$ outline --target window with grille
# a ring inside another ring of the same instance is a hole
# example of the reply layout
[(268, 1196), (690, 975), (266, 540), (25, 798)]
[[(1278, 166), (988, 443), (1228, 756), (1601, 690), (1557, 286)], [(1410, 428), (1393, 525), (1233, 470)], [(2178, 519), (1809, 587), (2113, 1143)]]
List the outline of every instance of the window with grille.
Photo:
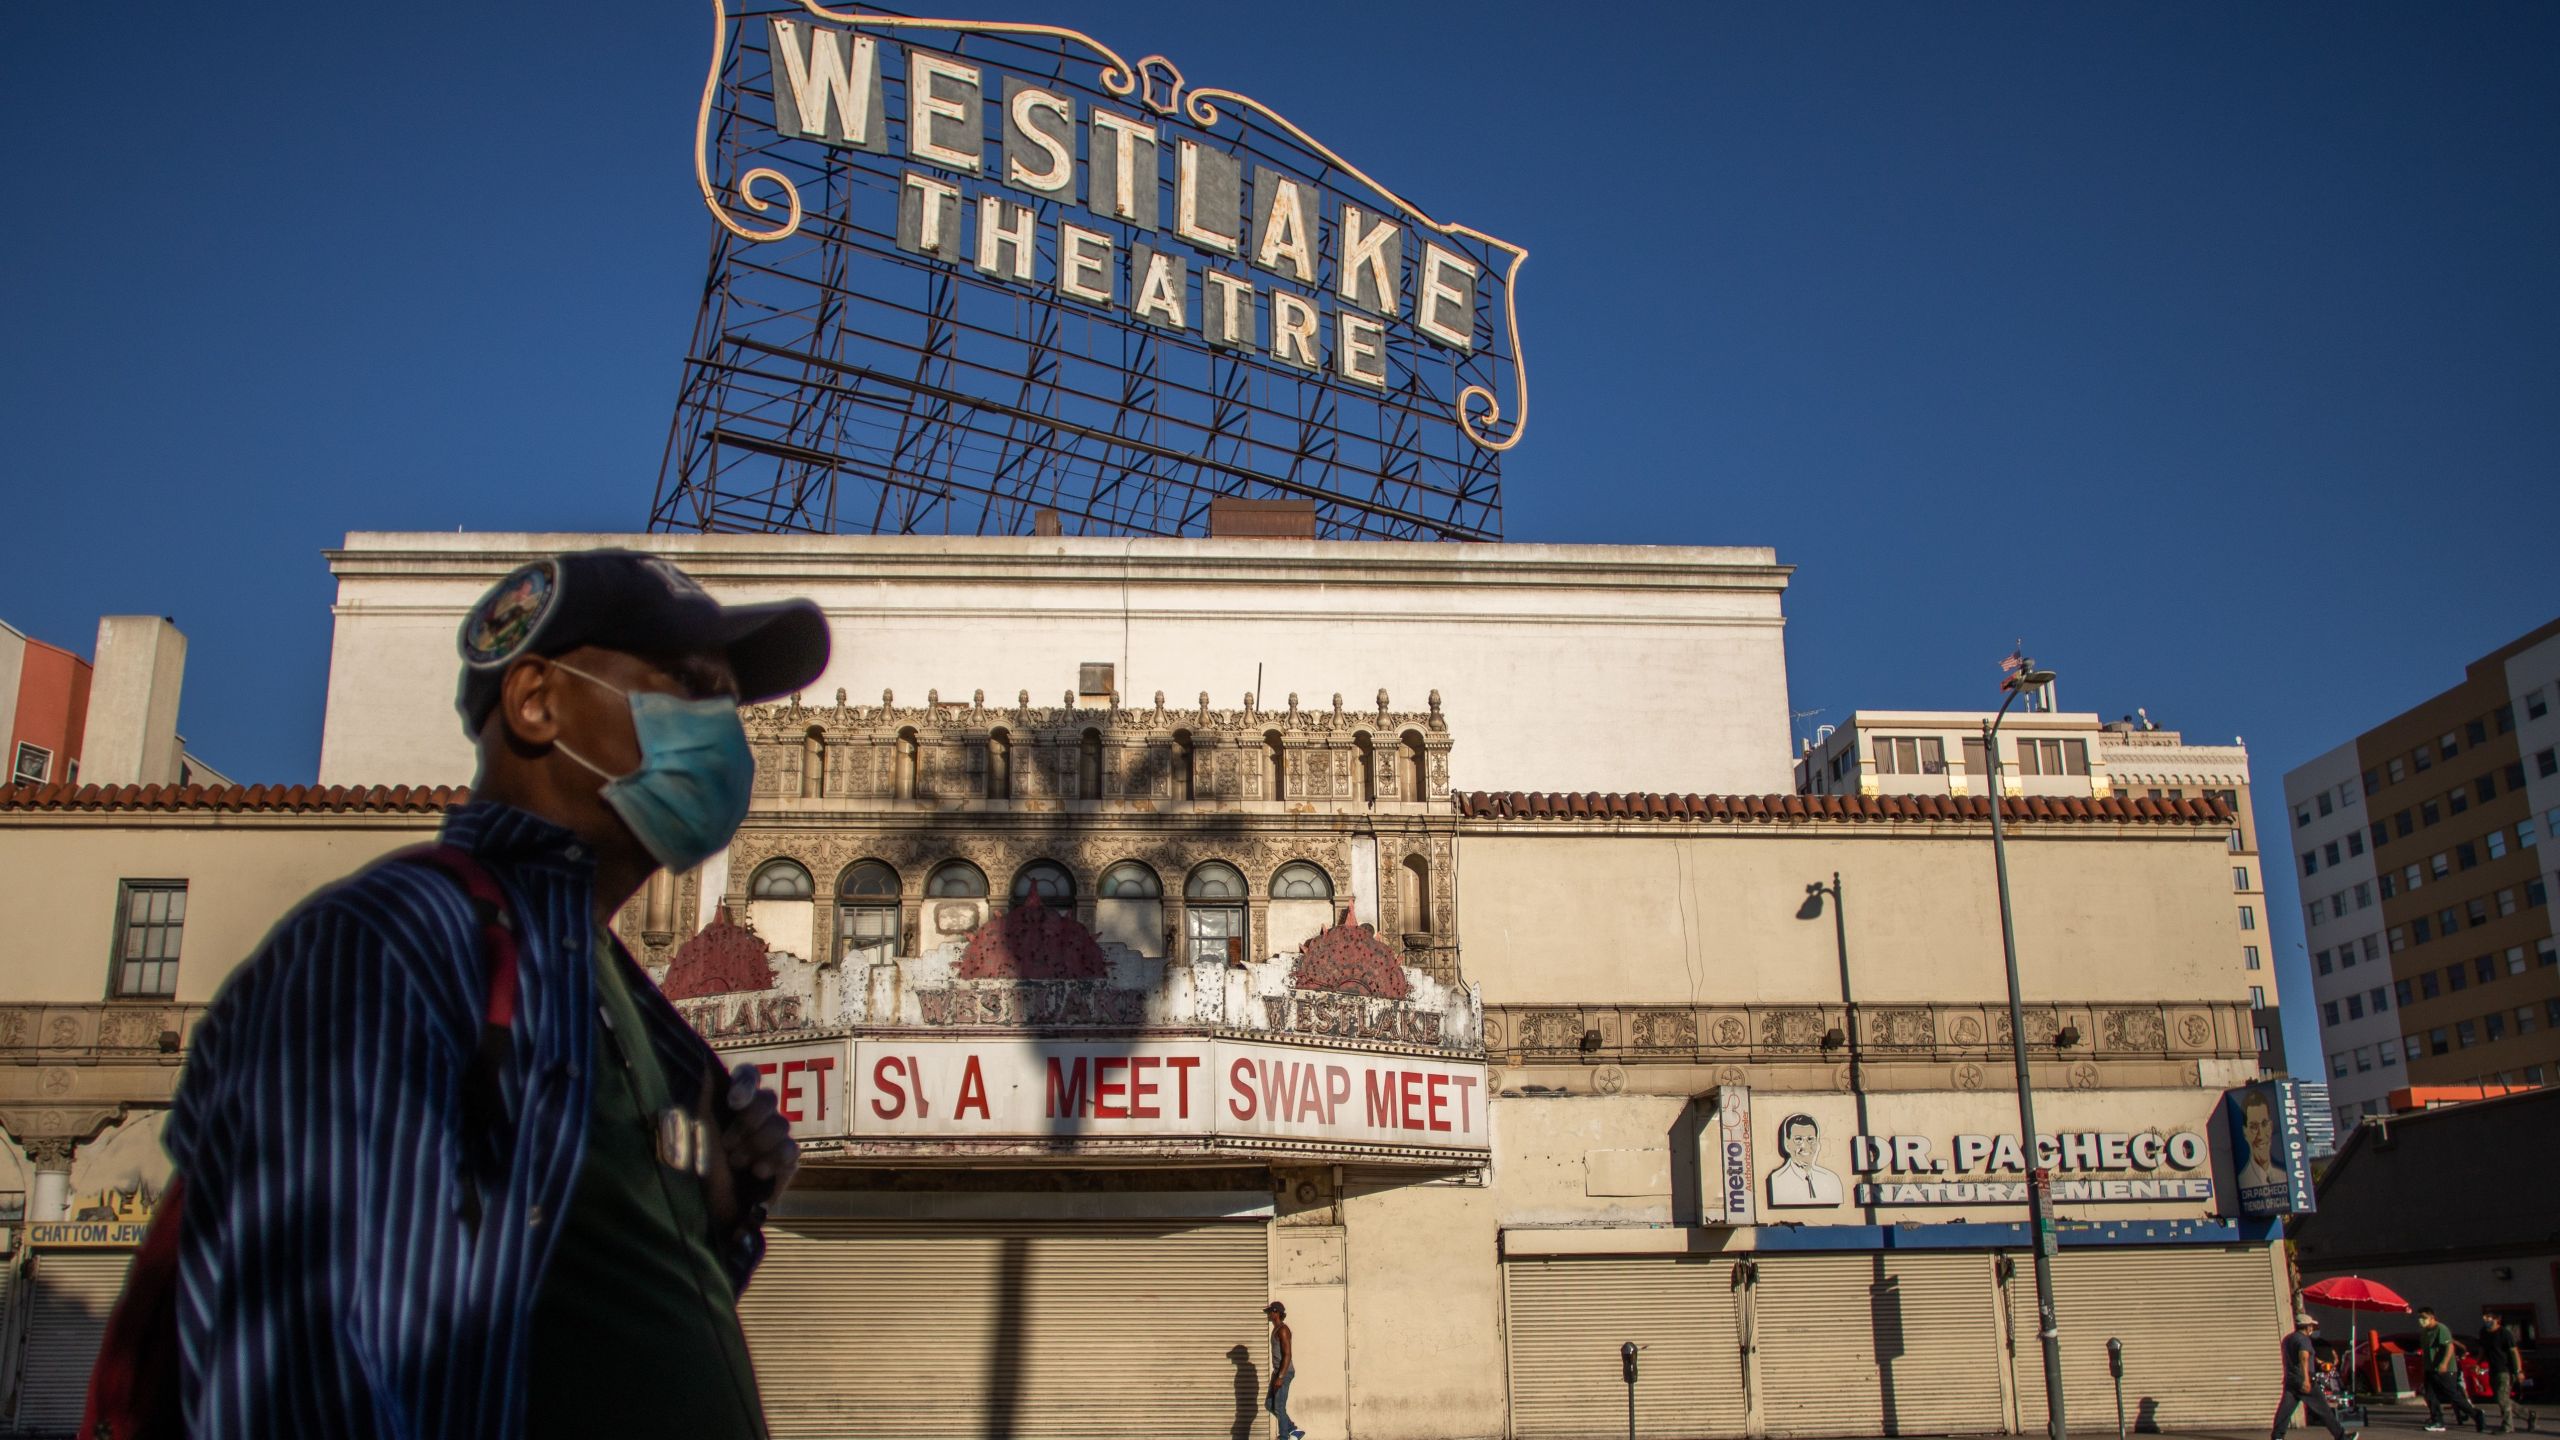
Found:
[(174, 996), (187, 900), (185, 881), (127, 881), (121, 885), (113, 994), (119, 997), (160, 998)]
[(1227, 864), (1212, 861), (1196, 868), (1185, 881), (1185, 920), (1190, 958), (1194, 961), (1244, 961), (1247, 931), (1244, 903), (1248, 893), (1242, 874)]
[(1272, 882), (1271, 895), (1274, 900), (1293, 900), (1300, 899), (1323, 900), (1332, 898), (1331, 880), (1323, 870), (1307, 862), (1290, 862), (1278, 871)]
[(879, 861), (863, 860), (848, 868), (837, 880), (839, 908), (838, 936), (843, 956), (860, 964), (884, 963), (895, 953), (900, 930), (899, 879), (895, 871)]
[(1075, 898), (1075, 884), (1072, 874), (1054, 861), (1038, 860), (1024, 866), (1015, 875), (1010, 891), (1011, 904), (1021, 906), (1036, 896), (1046, 909), (1071, 911)]
[(808, 900), (814, 896), (813, 880), (805, 867), (790, 859), (775, 859), (758, 868), (750, 880), (749, 893), (752, 900)]

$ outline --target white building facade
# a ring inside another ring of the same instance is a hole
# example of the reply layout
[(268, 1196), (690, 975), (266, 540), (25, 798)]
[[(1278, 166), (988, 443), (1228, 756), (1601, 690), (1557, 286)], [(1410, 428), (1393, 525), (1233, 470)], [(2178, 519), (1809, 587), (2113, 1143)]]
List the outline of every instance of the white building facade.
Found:
[[(1468, 790), (1573, 789), (1772, 793), (1787, 790), (1783, 592), (1790, 572), (1768, 548), (1573, 546), (1253, 540), (355, 533), (329, 558), (339, 586), (321, 783), (464, 783), (471, 750), (454, 715), (417, 705), (417, 696), (452, 692), (460, 667), (453, 636), (466, 607), (510, 568), (548, 552), (615, 543), (666, 556), (727, 602), (814, 598), (832, 621), (836, 653), (808, 696), (941, 703), (1078, 700), (1099, 704), (1235, 707), (1249, 696), (1266, 713), (1373, 707), (1381, 689), (1397, 709), (1420, 709), (1419, 676), (1470, 724), (1451, 784)], [(1678, 717), (1677, 740), (1658, 732), (1663, 717)]]
[[(2288, 841), (2275, 853), (2291, 857), (2303, 899), (2305, 934), (2321, 1043), (2317, 1074), (2327, 1084), (2331, 1108), (2341, 1132), (2367, 1114), (2386, 1113), (2388, 1093), (2407, 1084), (2376, 868), (2369, 844), (2367, 816), (2356, 749), (2351, 742), (2289, 772), (2285, 781)], [(2308, 1056), (2301, 1068), (2314, 1073)]]

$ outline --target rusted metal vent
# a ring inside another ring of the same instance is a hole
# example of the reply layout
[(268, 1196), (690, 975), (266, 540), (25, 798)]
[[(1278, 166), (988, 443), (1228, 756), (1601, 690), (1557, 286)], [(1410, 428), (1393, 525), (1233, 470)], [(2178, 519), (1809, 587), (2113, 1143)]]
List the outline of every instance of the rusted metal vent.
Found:
[(1105, 696), (1115, 692), (1115, 666), (1108, 662), (1086, 662), (1079, 665), (1078, 692), (1080, 696)]
[(1315, 501), (1293, 500), (1259, 500), (1220, 498), (1210, 503), (1210, 533), (1213, 538), (1275, 538), (1312, 539), (1316, 537), (1317, 509)]

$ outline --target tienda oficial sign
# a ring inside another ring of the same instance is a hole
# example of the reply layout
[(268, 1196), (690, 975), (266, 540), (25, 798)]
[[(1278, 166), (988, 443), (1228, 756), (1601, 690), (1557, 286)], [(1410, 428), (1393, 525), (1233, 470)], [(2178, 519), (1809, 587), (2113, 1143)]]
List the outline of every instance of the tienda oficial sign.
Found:
[(741, 1049), (730, 1053), (764, 1070), (798, 1136), (931, 1141), (1078, 1139), (1211, 1142), (1220, 1139), (1480, 1151), (1490, 1147), (1484, 1065), (1412, 1055), (1197, 1037), (1064, 1042), (914, 1036)]

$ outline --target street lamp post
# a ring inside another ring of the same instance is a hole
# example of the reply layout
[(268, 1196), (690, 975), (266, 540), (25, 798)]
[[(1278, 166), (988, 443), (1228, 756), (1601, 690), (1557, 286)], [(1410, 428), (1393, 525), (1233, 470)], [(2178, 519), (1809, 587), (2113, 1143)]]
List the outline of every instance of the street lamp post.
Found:
[(2033, 1264), (2045, 1382), (2049, 1440), (2067, 1440), (2065, 1402), (2052, 1277), (2052, 1255), (2055, 1239), (2050, 1216), (2049, 1175), (2038, 1154), (2031, 1076), (2026, 1045), (2002, 814), (2004, 795), (1997, 733), (2010, 708), (2024, 693), (2050, 683), (2055, 676), (2027, 661), (2002, 683), (2007, 694), (1996, 717), (1983, 723), (1986, 762), (1990, 773), (1990, 812), (2022, 1146), (2028, 1171), (2028, 1205), (2033, 1244)]
[(1825, 896), (1829, 898), (1835, 924), (1835, 940), (1844, 1016), (1843, 1042), (1848, 1053), (1850, 1087), (1863, 1108), (1864, 1101), (1858, 1041), (1857, 1006), (1851, 985), (1845, 927), (1845, 903), (1839, 872), (1835, 871), (1828, 884), (1817, 881), (1806, 884), (1806, 898), (1798, 912), (1798, 919), (1817, 919), (1823, 911)]

